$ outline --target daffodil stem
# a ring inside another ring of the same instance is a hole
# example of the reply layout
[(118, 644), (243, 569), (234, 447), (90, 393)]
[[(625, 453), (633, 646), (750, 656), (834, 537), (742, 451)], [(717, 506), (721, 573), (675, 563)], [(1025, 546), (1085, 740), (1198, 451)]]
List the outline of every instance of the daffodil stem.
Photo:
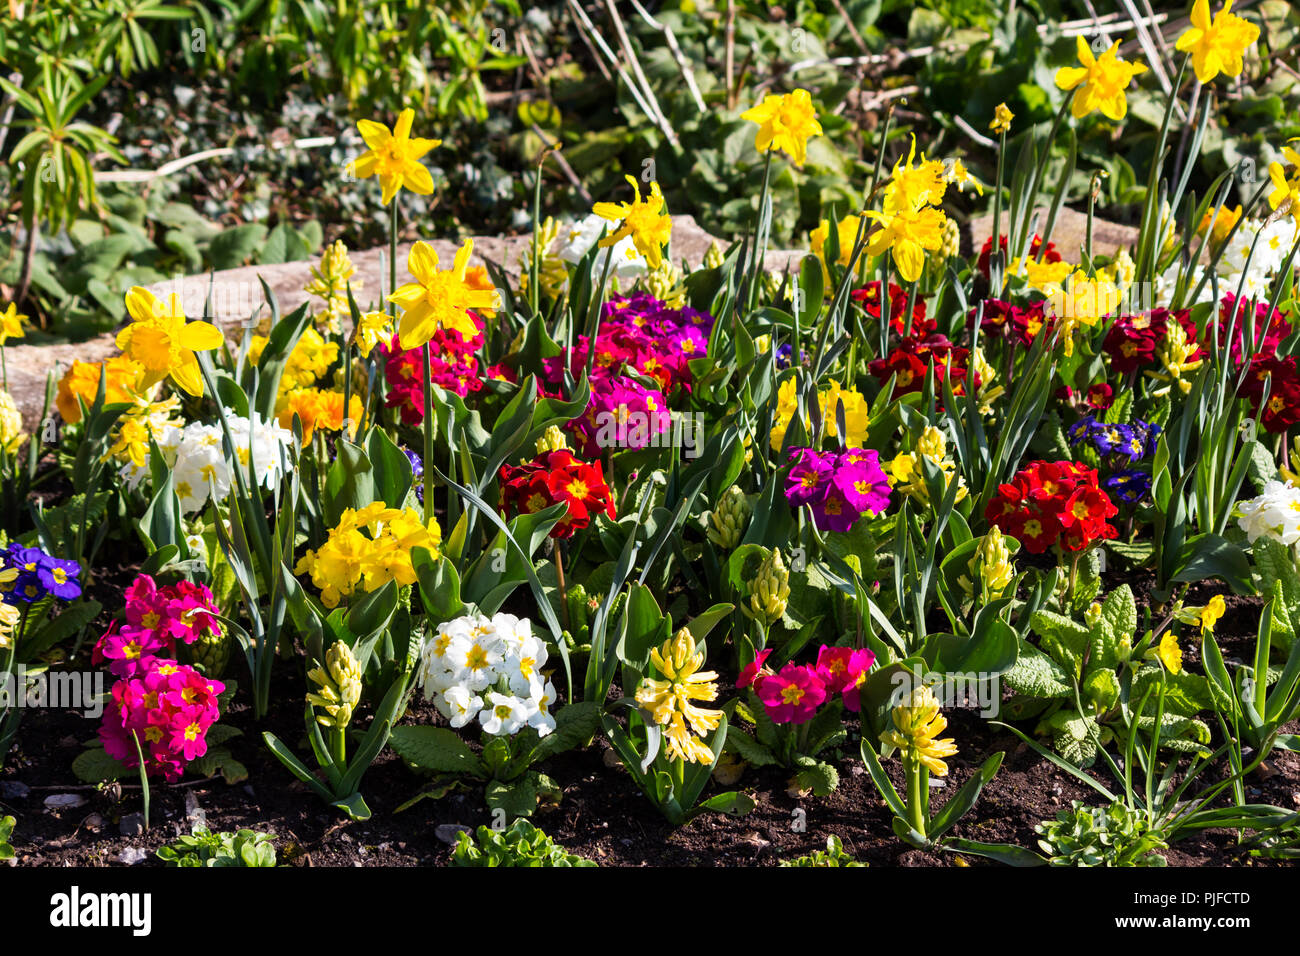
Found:
[(746, 301), (746, 313), (752, 312), (755, 306), (765, 257), (765, 241), (763, 237), (763, 211), (765, 204), (769, 201), (770, 173), (772, 158), (772, 149), (765, 151), (765, 160), (755, 233), (755, 239), (753, 251), (754, 263)]
[(926, 787), (925, 770), (920, 761), (906, 756), (903, 762), (905, 775), (907, 779), (908, 800), (907, 801), (908, 823), (915, 831), (924, 837), (927, 829), (924, 800)]
[[(389, 284), (388, 295), (390, 296), (396, 291), (397, 265), (397, 253), (399, 220), (398, 201), (395, 195), (391, 201), (390, 220), (390, 245), (389, 268)], [(391, 315), (396, 319), (397, 313), (397, 304), (391, 300), (388, 304)]]
[(433, 467), (436, 423), (434, 417), (432, 395), (431, 360), (431, 346), (427, 341), (423, 347), (424, 444), (423, 475), (424, 501), (424, 518), (427, 526), (433, 514)]

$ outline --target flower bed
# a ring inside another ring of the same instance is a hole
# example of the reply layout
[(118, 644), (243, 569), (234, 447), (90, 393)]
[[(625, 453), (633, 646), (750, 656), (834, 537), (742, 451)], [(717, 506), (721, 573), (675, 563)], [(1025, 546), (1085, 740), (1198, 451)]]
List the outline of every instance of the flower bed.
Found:
[[(826, 209), (807, 256), (780, 275), (766, 270), (773, 176), (796, 177), (822, 125), (807, 91), (768, 95), (745, 112), (762, 165), (752, 230), (688, 270), (674, 264), (671, 215), (651, 175), (566, 225), (541, 217), (511, 269), (416, 242), (401, 275), (394, 232), (383, 299), (360, 299), (347, 249), (332, 244), (313, 270), (308, 303), (247, 325), (236, 340), (144, 287), (130, 290), (114, 356), (51, 377), (45, 412), (60, 419), (52, 439), (27, 435), (9, 397), (0, 409), (3, 552), (0, 650), (7, 674), (47, 689), (0, 708), (3, 801), (22, 811), (5, 837), (28, 863), (139, 861), (143, 847), (171, 865), (378, 862), (492, 865), (619, 863), (1136, 865), (1261, 862), (1295, 854), (1296, 716), (1300, 709), (1300, 439), (1293, 282), (1300, 223), (1300, 156), (1288, 146), (1224, 228), (1228, 176), (1208, 195), (1149, 189), (1132, 246), (1058, 248), (1048, 236), (1072, 178), (1049, 176), (1049, 143), (1095, 112), (1120, 123), (1142, 65), (1079, 39), (1076, 62), (1054, 74), (1059, 111), (1042, 141), (1002, 104), (990, 118), (999, 182), (982, 184), (960, 162), (889, 142), (887, 121), (863, 210)], [(1258, 37), (1251, 22), (1197, 4), (1159, 137), (1180, 136), (1173, 103), (1195, 76), (1201, 122)], [(352, 176), (378, 179), (384, 207), (434, 189), (423, 159), (436, 147), (408, 109), (390, 126), (366, 119)], [(966, 188), (992, 193), (992, 236), (967, 258), (944, 198)], [(22, 320), (10, 309), (2, 336), (21, 337)], [(1192, 135), (1180, 162), (1196, 164), (1200, 139)]]

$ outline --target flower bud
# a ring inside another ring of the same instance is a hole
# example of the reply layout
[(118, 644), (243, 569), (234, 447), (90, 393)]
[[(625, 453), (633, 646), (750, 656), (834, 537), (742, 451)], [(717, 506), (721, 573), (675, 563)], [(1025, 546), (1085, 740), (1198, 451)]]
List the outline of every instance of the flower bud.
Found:
[(549, 425), (541, 437), (536, 440), (535, 446), (537, 455), (544, 454), (555, 451), (568, 449), (566, 436), (557, 425)]
[(707, 269), (716, 269), (721, 267), (724, 262), (724, 254), (717, 240), (713, 240), (710, 245), (703, 258), (703, 267)]
[(749, 584), (749, 603), (741, 605), (742, 611), (749, 616), (769, 626), (779, 620), (785, 612), (790, 592), (789, 583), (789, 572), (784, 563), (779, 550), (774, 550), (759, 568), (755, 577)]
[(1085, 622), (1090, 629), (1095, 627), (1101, 618), (1102, 610), (1101, 604), (1097, 602), (1093, 602), (1086, 610), (1084, 616)]
[(733, 484), (722, 495), (717, 505), (710, 514), (709, 525), (706, 532), (710, 541), (723, 550), (731, 550), (738, 546), (744, 535), (752, 509), (749, 499), (739, 487)]
[(308, 680), (317, 686), (317, 692), (308, 694), (306, 699), (308, 703), (324, 709), (328, 716), (317, 715), (318, 721), (324, 726), (342, 730), (349, 724), (354, 709), (359, 701), (362, 688), (362, 676), (360, 666), (350, 647), (341, 641), (336, 641), (326, 653), (324, 668), (317, 666), (308, 672)]

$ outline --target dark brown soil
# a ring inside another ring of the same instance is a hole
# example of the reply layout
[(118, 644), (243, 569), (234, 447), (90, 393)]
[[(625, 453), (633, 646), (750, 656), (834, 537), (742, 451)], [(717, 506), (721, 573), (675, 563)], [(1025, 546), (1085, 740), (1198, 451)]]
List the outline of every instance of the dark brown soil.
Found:
[[(271, 699), (281, 703), (263, 727), (255, 727), (242, 692), (224, 721), (245, 731), (228, 745), (251, 772), (247, 782), (229, 786), (220, 779), (153, 786), (152, 830), (141, 836), (121, 836), (119, 819), (142, 809), (139, 786), (131, 780), (100, 788), (80, 785), (70, 765), (96, 726), (73, 711), (28, 711), (0, 781), (26, 785), (28, 796), (0, 801), (0, 811), (17, 817), (13, 840), (20, 866), (115, 866), (124, 849), (138, 847), (150, 852), (145, 865), (156, 865), (152, 852), (189, 829), (184, 800), (192, 792), (213, 830), (248, 828), (273, 831), (282, 861), (301, 866), (441, 865), (449, 859), (450, 847), (436, 832), (442, 824), (477, 826), (491, 822), (479, 789), (470, 787), (397, 813), (396, 808), (420, 791), (423, 781), (389, 751), (380, 756), (361, 785), (374, 816), (365, 823), (351, 822), (323, 804), (281, 766), (261, 741), (261, 729), (271, 729), (299, 753), (305, 752), (301, 705), (302, 680), (291, 665), (280, 664)], [(676, 830), (660, 817), (616, 761), (607, 766), (605, 742), (551, 759), (543, 768), (564, 790), (560, 804), (540, 807), (533, 821), (566, 848), (608, 866), (763, 866), (824, 848), (827, 836), (834, 833), (853, 857), (876, 866), (987, 865), (985, 860), (912, 850), (893, 836), (888, 813), (858, 758), (858, 735), (855, 728), (835, 759), (842, 783), (828, 798), (789, 796), (785, 771), (748, 769), (737, 787), (753, 796), (758, 808), (742, 819), (709, 813)], [(1003, 768), (955, 833), (956, 837), (1036, 848), (1034, 825), (1077, 799), (1096, 806), (1099, 796), (1034, 753), (1013, 735), (986, 723), (971, 710), (949, 710), (950, 732), (961, 747), (943, 787), (932, 794), (936, 807), (955, 791), (991, 752), (1006, 751)], [(1249, 801), (1300, 808), (1300, 757), (1279, 751), (1249, 783)], [(1235, 834), (1211, 832), (1178, 843), (1166, 855), (1171, 865), (1260, 865), (1237, 852)], [(1229, 611), (1219, 626), (1225, 656), (1249, 656), (1260, 602), (1229, 597)], [(46, 797), (68, 793), (80, 794), (88, 801), (77, 809), (46, 810)], [(428, 724), (439, 718), (430, 706), (416, 701), (403, 722)], [(1188, 601), (1204, 601), (1213, 589), (1195, 588)], [(897, 786), (903, 785), (896, 760), (886, 764)], [(1145, 593), (1147, 580), (1128, 578)]]

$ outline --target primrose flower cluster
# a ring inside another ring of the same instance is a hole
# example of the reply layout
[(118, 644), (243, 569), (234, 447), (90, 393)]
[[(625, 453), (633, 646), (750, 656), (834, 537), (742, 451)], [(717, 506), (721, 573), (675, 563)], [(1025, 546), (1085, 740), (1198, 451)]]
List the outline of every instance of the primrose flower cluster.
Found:
[(555, 687), (541, 669), (549, 659), (545, 642), (532, 633), (531, 621), (500, 612), (489, 619), (482, 615), (467, 615), (439, 625), (436, 632), (424, 643), (418, 677), (424, 694), (457, 729), (477, 719), (484, 733), (494, 736), (512, 736), (527, 727), (546, 737), (557, 726), (550, 710), (556, 699)]
[(181, 779), (186, 764), (207, 754), (207, 732), (219, 718), (218, 696), (226, 690), (224, 683), (206, 678), (193, 668), (168, 659), (152, 658), (147, 666), (116, 682), (99, 731), (106, 753), (131, 770), (140, 766), (139, 756), (143, 754), (146, 773), (160, 775), (170, 782)]
[(862, 514), (881, 515), (888, 507), (890, 491), (889, 482), (880, 466), (878, 453), (873, 450), (852, 449), (837, 453), (819, 453), (810, 448), (790, 449), (789, 457), (793, 463), (786, 479), (785, 495), (788, 502), (795, 507), (810, 506), (817, 527), (824, 531), (849, 531)]
[[(232, 465), (246, 474), (251, 462), (255, 483), (269, 490), (277, 487), (285, 472), (285, 459), (295, 444), (292, 433), (280, 425), (269, 423), (254, 413), (251, 418), (238, 415), (228, 408), (223, 411), (225, 426), (229, 428), (237, 461), (232, 462), (226, 457), (224, 425), (192, 422), (180, 428), (168, 426), (155, 440), (173, 477), (176, 493), (183, 512), (190, 513), (199, 511), (211, 500), (225, 499), (235, 481)], [(129, 487), (137, 487), (150, 472), (147, 458), (140, 466), (130, 462), (122, 467)]]
[(27, 547), (12, 541), (0, 554), (0, 602), (11, 605), (29, 605), (40, 601), (48, 596), (64, 601), (73, 601), (82, 595), (80, 580), (81, 566), (77, 561), (55, 557), (36, 547)]
[(562, 502), (567, 509), (550, 533), (552, 538), (567, 538), (590, 525), (593, 518), (602, 513), (612, 520), (617, 516), (611, 490), (606, 482), (600, 461), (589, 464), (578, 459), (565, 447), (539, 453), (534, 460), (515, 466), (503, 465), (500, 471), (501, 507), (519, 514), (532, 514)]
[(190, 645), (205, 638), (219, 636), (222, 632), (214, 597), (207, 585), (182, 580), (160, 587), (151, 575), (139, 575), (125, 591), (125, 621), (114, 621), (97, 642), (94, 653), (95, 664), (107, 660), (111, 672), (119, 678), (133, 678), (154, 667), (157, 660), (174, 658), (177, 642)]
[(412, 509), (391, 508), (383, 501), (376, 501), (362, 509), (346, 509), (320, 549), (307, 551), (297, 564), (295, 574), (309, 573), (313, 583), (321, 592), (321, 602), (331, 609), (360, 590), (371, 593), (393, 580), (404, 586), (413, 584), (417, 580), (410, 551), (417, 547), (426, 548), (434, 558), (438, 558), (442, 532), (435, 518), (430, 518), (427, 523)]
[(773, 671), (764, 664), (772, 652), (771, 648), (762, 650), (753, 662), (741, 671), (736, 686), (741, 689), (751, 687), (763, 705), (769, 719), (776, 724), (790, 723), (801, 724), (811, 720), (821, 706), (839, 694), (846, 709), (855, 712), (860, 710), (860, 688), (876, 658), (871, 650), (821, 645), (815, 664), (796, 664), (788, 661), (779, 671)]
[(986, 520), (1022, 543), (1030, 553), (1040, 554), (1057, 544), (1070, 551), (1079, 551), (1098, 541), (1117, 537), (1118, 531), (1106, 520), (1118, 513), (1118, 509), (1098, 484), (1097, 470), (1071, 461), (1036, 461), (1016, 473), (1011, 482), (1002, 484), (984, 512)]

